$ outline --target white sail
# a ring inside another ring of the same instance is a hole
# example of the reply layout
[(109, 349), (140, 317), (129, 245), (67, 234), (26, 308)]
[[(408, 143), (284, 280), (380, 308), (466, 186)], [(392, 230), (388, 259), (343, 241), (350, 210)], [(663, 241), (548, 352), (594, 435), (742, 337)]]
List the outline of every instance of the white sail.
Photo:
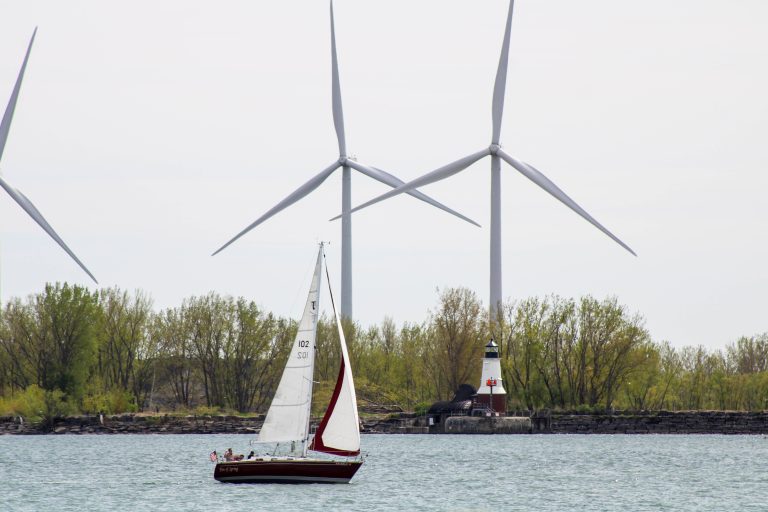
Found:
[(331, 401), (315, 436), (311, 449), (338, 455), (356, 455), (360, 453), (360, 440), (359, 421), (355, 390), (348, 351), (340, 319), (336, 311), (332, 293), (330, 289), (330, 279), (328, 279), (332, 306), (337, 325), (342, 355), (338, 377)]
[(294, 441), (303, 442), (307, 439), (311, 404), (315, 351), (322, 263), (322, 245), (317, 258), (315, 270), (303, 315), (299, 324), (298, 331), (281, 379), (258, 438), (260, 442), (281, 442)]

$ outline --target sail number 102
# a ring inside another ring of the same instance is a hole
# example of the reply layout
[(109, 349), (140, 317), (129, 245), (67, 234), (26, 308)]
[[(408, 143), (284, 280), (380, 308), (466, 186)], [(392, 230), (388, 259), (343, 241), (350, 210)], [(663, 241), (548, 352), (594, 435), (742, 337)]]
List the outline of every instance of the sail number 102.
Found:
[[(301, 348), (309, 348), (310, 344), (311, 343), (307, 340), (299, 340), (297, 345)], [(297, 352), (297, 358), (300, 359), (307, 359), (308, 355), (308, 351), (299, 351), (301, 352)]]

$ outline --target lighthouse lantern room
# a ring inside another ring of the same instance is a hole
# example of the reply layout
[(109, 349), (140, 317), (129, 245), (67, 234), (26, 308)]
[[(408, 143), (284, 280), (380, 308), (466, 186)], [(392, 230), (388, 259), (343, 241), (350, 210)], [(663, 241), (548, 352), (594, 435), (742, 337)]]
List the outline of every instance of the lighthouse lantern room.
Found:
[(482, 374), (480, 386), (477, 392), (476, 404), (480, 405), (484, 405), (496, 412), (502, 414), (506, 414), (506, 392), (503, 386), (503, 382), (499, 357), (498, 346), (492, 338), (485, 347), (485, 354), (483, 359)]

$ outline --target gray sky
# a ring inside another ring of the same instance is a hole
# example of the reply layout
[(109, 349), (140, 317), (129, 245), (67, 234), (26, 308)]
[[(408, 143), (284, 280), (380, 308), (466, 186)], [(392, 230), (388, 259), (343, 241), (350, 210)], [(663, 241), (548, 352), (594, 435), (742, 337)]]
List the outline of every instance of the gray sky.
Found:
[[(103, 285), (148, 291), (158, 307), (178, 305), (184, 297), (209, 291), (248, 297), (277, 314), (299, 316), (318, 240), (328, 240), (331, 276), (338, 291), (340, 224), (326, 221), (340, 212), (340, 174), (332, 176), (319, 190), (247, 235), (213, 259), (210, 253), (339, 156), (331, 117), (329, 19), (326, 1), (290, 0), (279, 2), (226, 1), (44, 2), (0, 2), (0, 103), (5, 107), (33, 28), (40, 26), (1, 166), (4, 178), (28, 195)], [(767, 331), (768, 241), (767, 163), (768, 97), (768, 4), (762, 0), (703, 1), (517, 0), (513, 22), (502, 143), (508, 153), (532, 163), (639, 254), (636, 258), (507, 166), (502, 172), (503, 297), (609, 295), (644, 315), (654, 339), (719, 348), (741, 336)], [(508, 4), (505, 0), (335, 1), (342, 92), (349, 152), (362, 162), (382, 168), (407, 181), (490, 144), (491, 96)], [(422, 190), (484, 225), (479, 229), (404, 195), (366, 209), (353, 217), (355, 317), (366, 326), (390, 315), (396, 322), (424, 320), (437, 301), (437, 287), (467, 286), (487, 302), (490, 164), (487, 158), (461, 174)], [(88, 278), (5, 193), (0, 200), (2, 297), (27, 296), (53, 280), (89, 284)], [(356, 173), (353, 178), (353, 205), (384, 192), (387, 188)]]

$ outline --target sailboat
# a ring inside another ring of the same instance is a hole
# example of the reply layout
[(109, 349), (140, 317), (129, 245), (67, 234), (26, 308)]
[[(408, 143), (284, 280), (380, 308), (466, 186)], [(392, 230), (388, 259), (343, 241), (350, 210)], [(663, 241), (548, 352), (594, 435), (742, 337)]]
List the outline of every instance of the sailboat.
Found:
[[(233, 483), (348, 483), (361, 466), (359, 421), (353, 377), (347, 348), (328, 279), (328, 289), (340, 340), (341, 360), (337, 379), (330, 402), (314, 436), (310, 432), (310, 421), (319, 301), (324, 259), (324, 249), (321, 243), (310, 288), (301, 321), (280, 381), (258, 437), (258, 443), (273, 443), (276, 447), (273, 454), (256, 455), (247, 459), (219, 461), (213, 453), (212, 460), (217, 459), (214, 476), (217, 481)], [(277, 455), (280, 445), (290, 448), (290, 455)]]

